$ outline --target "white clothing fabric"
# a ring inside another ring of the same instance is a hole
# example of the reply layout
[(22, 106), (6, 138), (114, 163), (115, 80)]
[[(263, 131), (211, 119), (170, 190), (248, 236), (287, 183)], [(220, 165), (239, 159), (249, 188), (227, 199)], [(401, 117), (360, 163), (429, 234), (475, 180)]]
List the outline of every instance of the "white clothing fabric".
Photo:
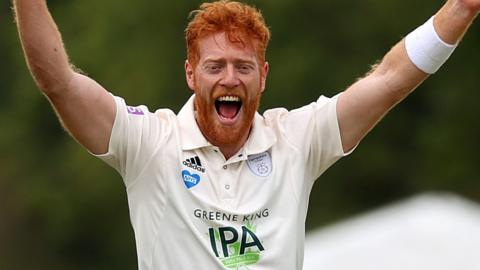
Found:
[(171, 110), (161, 109), (151, 114), (145, 106), (133, 107), (127, 106), (122, 98), (115, 97), (117, 112), (110, 140), (108, 153), (98, 156), (116, 169), (122, 176), (127, 190), (131, 221), (134, 229), (140, 270), (179, 269), (216, 269), (289, 270), (302, 268), (306, 217), (309, 196), (313, 183), (327, 168), (344, 155), (341, 142), (336, 112), (337, 97), (332, 98), (320, 97), (316, 102), (292, 111), (281, 108), (266, 111), (263, 116), (256, 114), (250, 135), (244, 147), (227, 161), (217, 147), (210, 144), (201, 133), (194, 119), (193, 95), (176, 116)]

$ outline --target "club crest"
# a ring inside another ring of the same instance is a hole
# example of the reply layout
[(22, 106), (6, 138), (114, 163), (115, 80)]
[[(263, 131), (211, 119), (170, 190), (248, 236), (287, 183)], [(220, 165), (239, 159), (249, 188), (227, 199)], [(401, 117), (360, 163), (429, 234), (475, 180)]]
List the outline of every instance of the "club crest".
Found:
[(263, 153), (248, 156), (248, 158), (247, 163), (250, 170), (256, 175), (261, 177), (265, 177), (267, 176), (271, 173), (272, 169), (272, 163), (270, 155), (267, 151)]

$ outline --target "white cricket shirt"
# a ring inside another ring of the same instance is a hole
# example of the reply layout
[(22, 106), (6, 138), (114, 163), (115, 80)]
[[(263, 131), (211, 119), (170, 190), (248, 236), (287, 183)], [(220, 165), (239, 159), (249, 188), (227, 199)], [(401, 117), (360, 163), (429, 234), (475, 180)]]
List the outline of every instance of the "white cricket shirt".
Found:
[(161, 109), (152, 114), (145, 106), (133, 107), (127, 106), (122, 98), (115, 97), (117, 109), (108, 152), (98, 156), (116, 169), (122, 175), (127, 191), (131, 222), (134, 229), (140, 270), (178, 269), (182, 270), (193, 269), (210, 270), (217, 269), (284, 270), (301, 269), (303, 264), (305, 224), (309, 196), (313, 183), (327, 168), (344, 155), (341, 142), (336, 112), (337, 98), (320, 97), (316, 102), (292, 111), (280, 108), (266, 111), (263, 116), (256, 113), (251, 133), (244, 147), (227, 161), (218, 148), (210, 144), (201, 133), (194, 120), (193, 95), (176, 116), (171, 110)]

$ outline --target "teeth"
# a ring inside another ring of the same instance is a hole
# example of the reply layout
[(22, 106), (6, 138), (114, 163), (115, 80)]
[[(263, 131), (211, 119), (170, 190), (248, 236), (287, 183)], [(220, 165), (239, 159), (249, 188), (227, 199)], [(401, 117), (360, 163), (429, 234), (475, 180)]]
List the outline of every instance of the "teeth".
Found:
[(240, 98), (236, 96), (224, 96), (220, 97), (216, 100), (221, 101), (237, 102), (240, 102)]

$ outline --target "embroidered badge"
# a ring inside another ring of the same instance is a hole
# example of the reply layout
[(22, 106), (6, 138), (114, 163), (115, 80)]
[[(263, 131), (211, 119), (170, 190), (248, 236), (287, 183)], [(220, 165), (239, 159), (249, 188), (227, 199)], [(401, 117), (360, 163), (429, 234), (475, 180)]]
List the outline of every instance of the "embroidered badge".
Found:
[(247, 163), (249, 168), (254, 174), (258, 176), (265, 177), (269, 175), (271, 173), (272, 169), (272, 163), (270, 155), (267, 151), (263, 153), (248, 156), (248, 158)]
[(127, 110), (129, 114), (140, 115), (144, 115), (144, 113), (141, 108), (137, 107), (127, 106)]
[(182, 176), (185, 186), (189, 189), (197, 185), (200, 181), (201, 180), (199, 175), (197, 174), (192, 174), (188, 171), (187, 170), (183, 170), (182, 172)]

